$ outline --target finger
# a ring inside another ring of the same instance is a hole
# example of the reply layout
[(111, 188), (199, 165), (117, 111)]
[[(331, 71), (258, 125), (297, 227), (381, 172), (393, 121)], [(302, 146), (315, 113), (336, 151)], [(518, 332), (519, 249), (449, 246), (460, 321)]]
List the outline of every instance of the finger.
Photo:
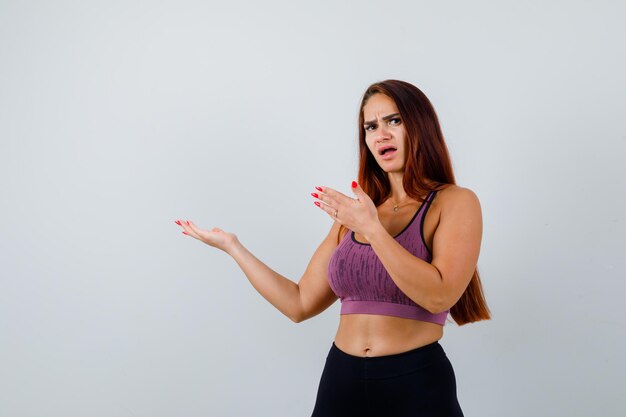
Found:
[(329, 197), (334, 198), (341, 196), (339, 195), (344, 196), (342, 193), (329, 187), (322, 187), (323, 191), (322, 192)]
[(202, 240), (201, 237), (203, 230), (196, 225), (190, 219), (187, 223), (190, 229), (190, 233), (192, 233), (192, 237), (193, 236), (201, 240)]
[(363, 201), (364, 197), (367, 196), (367, 195), (356, 181), (352, 181), (351, 188), (352, 192), (356, 195), (359, 201)]
[(315, 193), (311, 193), (311, 195), (319, 200), (323, 203), (334, 207), (339, 207), (340, 203), (334, 199), (326, 195), (322, 194)]
[(328, 187), (321, 187), (323, 191), (320, 197), (325, 197), (328, 199), (322, 199), (325, 203), (333, 205), (333, 203), (344, 204), (349, 203), (347, 202), (355, 200), (338, 191)]
[(190, 221), (188, 220), (183, 220), (179, 222), (176, 222), (184, 228), (184, 234), (188, 235), (200, 240), (200, 236), (199, 235), (196, 231), (197, 227)]
[(326, 204), (316, 202), (316, 206), (317, 206), (322, 210), (326, 212), (333, 220), (340, 222), (340, 221), (336, 215), (337, 211), (334, 207), (332, 207)]
[(188, 225), (187, 227), (186, 221), (182, 220), (176, 220), (175, 223), (180, 226), (184, 229), (182, 233), (187, 234), (186, 229), (187, 231)]

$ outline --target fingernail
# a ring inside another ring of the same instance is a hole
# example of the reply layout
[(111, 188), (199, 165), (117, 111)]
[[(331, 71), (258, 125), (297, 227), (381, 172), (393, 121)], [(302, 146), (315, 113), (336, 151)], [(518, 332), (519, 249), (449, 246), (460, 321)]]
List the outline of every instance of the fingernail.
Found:
[(316, 201), (315, 200), (314, 204), (319, 207), (320, 207), (320, 202)]
[(323, 192), (322, 191), (324, 190), (320, 187), (318, 186), (314, 187), (319, 191)]
[(357, 187), (357, 183), (358, 182), (354, 181), (352, 183), (352, 188), (356, 188)]
[(182, 233), (186, 235), (187, 235), (187, 234), (184, 230)]
[(316, 198), (319, 198), (319, 195), (316, 193), (311, 193), (312, 196)]
[(176, 220), (175, 223), (179, 225), (181, 225), (180, 221)]
[(189, 221), (186, 221), (187, 225), (189, 225)]

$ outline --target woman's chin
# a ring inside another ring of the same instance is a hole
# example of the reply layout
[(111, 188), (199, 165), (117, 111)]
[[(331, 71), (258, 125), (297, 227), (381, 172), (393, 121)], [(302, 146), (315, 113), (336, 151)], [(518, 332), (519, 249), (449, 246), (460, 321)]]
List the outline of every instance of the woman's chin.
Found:
[(396, 166), (389, 164), (381, 164), (383, 165), (379, 165), (384, 172), (389, 174), (390, 173), (404, 173), (404, 166)]

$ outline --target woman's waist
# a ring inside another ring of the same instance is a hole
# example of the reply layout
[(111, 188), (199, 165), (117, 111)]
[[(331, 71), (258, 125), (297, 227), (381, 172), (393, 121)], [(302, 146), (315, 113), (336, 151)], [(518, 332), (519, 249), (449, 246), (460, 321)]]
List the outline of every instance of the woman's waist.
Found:
[(433, 343), (441, 339), (443, 335), (443, 327), (437, 324), (404, 318), (370, 314), (343, 314), (341, 318), (335, 341), (336, 346), (342, 351), (351, 355), (362, 357), (371, 357), (398, 354)]

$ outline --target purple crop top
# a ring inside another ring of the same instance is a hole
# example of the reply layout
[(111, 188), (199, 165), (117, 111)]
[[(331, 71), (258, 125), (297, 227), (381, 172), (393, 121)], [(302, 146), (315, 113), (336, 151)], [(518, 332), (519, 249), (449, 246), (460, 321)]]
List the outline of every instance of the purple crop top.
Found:
[[(374, 314), (401, 317), (444, 325), (449, 311), (433, 314), (415, 303), (397, 287), (369, 244), (361, 243), (355, 239), (354, 232), (349, 230), (334, 251), (330, 259), (328, 267), (328, 280), (331, 288), (341, 301), (341, 314)], [(423, 234), (423, 224), (424, 218), (437, 191), (431, 191), (419, 208), (409, 223), (395, 238), (404, 248), (417, 257), (431, 263), (432, 255), (429, 248), (425, 245)]]

